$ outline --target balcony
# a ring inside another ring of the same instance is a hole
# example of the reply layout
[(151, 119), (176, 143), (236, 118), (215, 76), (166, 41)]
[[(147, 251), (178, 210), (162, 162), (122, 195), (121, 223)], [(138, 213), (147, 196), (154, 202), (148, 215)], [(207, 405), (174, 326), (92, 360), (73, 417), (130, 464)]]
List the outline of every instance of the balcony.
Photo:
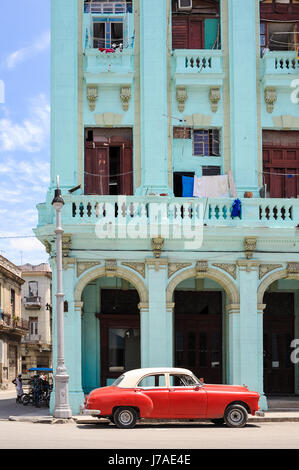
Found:
[(290, 88), (292, 80), (299, 78), (299, 60), (295, 57), (297, 57), (296, 51), (270, 51), (266, 52), (261, 60), (261, 76), (262, 82), (265, 87)]
[(125, 13), (132, 10), (132, 4), (133, 3), (124, 1), (122, 2), (118, 2), (117, 0), (113, 2), (92, 2), (85, 3), (84, 8), (84, 12), (87, 13), (110, 14), (120, 14)]
[(29, 322), (20, 318), (12, 316), (8, 314), (1, 314), (0, 323), (0, 329), (8, 331), (11, 330), (28, 330), (29, 328)]
[[(135, 225), (150, 227), (149, 225), (167, 225), (175, 236), (176, 227), (193, 226), (200, 224), (208, 226), (237, 227), (248, 227), (295, 228), (299, 220), (299, 199), (242, 199), (242, 209), (241, 216), (232, 218), (231, 211), (234, 199), (218, 199), (174, 198), (150, 196), (145, 197), (90, 196), (74, 196), (66, 195), (62, 216), (64, 225), (85, 226), (84, 230), (88, 230), (88, 226), (94, 231), (94, 225), (98, 223), (114, 226), (126, 236), (127, 227)], [(146, 232), (144, 238), (149, 237)], [(117, 238), (123, 238), (119, 234)]]
[(37, 296), (32, 296), (26, 297), (26, 295), (23, 299), (24, 307), (27, 309), (40, 309), (41, 307), (41, 297)]
[(90, 48), (86, 48), (84, 54), (85, 58), (84, 71), (84, 75), (87, 85), (91, 84), (104, 85), (113, 85), (111, 84), (119, 85), (124, 83), (127, 84), (132, 84), (134, 75), (133, 54), (133, 48), (129, 47), (122, 50), (108, 53), (104, 51), (102, 52), (97, 49)]
[(35, 334), (26, 334), (23, 340), (26, 343), (33, 343), (37, 344), (41, 342), (41, 335)]
[(174, 70), (175, 86), (204, 86), (208, 87), (215, 86), (222, 86), (224, 76), (222, 62), (222, 51), (216, 50), (200, 50), (178, 49), (173, 52), (174, 65), (173, 63)]

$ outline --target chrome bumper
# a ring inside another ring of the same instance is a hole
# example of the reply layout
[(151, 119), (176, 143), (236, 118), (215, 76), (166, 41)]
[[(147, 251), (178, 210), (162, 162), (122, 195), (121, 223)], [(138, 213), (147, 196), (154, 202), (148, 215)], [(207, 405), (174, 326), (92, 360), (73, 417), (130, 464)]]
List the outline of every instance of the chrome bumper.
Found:
[(97, 416), (101, 414), (101, 412), (100, 410), (96, 410), (86, 409), (83, 404), (82, 406), (81, 404), (80, 409), (80, 415), (82, 415), (87, 416), (85, 415), (92, 416)]
[(256, 411), (255, 414), (255, 416), (262, 417), (266, 416), (264, 415), (266, 414), (262, 411)]

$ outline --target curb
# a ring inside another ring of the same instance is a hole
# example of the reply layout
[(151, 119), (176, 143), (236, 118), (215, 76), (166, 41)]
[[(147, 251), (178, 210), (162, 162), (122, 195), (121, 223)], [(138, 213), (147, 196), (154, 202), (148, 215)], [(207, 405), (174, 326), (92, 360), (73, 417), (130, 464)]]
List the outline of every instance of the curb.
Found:
[[(9, 416), (8, 420), (16, 422), (25, 422), (49, 424), (86, 424), (91, 425), (106, 424), (110, 424), (110, 420), (103, 418), (86, 418), (78, 416), (75, 416), (69, 419), (55, 418), (51, 416), (42, 417), (34, 416), (21, 417), (15, 416)], [(148, 420), (145, 419), (139, 422), (139, 424), (149, 425), (160, 424), (168, 425), (179, 424), (199, 424), (208, 423), (211, 421), (206, 419), (196, 421), (190, 420), (153, 420)], [(298, 416), (272, 417), (251, 417), (248, 419), (248, 423), (259, 423), (282, 422), (299, 422), (299, 413)]]

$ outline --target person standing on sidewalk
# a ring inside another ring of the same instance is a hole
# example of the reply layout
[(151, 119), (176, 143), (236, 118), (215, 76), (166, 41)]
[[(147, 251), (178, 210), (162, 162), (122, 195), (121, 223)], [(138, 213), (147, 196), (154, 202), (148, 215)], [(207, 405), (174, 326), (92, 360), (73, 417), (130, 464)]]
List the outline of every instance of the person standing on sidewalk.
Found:
[(16, 401), (16, 403), (21, 403), (21, 397), (23, 394), (24, 393), (22, 383), (22, 376), (20, 373), (12, 382), (16, 387), (17, 396)]

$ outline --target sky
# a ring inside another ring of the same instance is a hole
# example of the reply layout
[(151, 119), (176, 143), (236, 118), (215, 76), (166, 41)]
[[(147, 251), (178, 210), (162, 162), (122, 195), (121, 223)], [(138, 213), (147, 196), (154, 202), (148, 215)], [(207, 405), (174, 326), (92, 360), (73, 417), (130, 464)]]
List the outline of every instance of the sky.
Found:
[(14, 0), (13, 2), (0, 0), (0, 254), (18, 265), (28, 263), (37, 264), (48, 261), (48, 256), (43, 245), (35, 238), (32, 230), (37, 224), (37, 204), (45, 201), (46, 193), (49, 183), (50, 137), (50, 0)]

